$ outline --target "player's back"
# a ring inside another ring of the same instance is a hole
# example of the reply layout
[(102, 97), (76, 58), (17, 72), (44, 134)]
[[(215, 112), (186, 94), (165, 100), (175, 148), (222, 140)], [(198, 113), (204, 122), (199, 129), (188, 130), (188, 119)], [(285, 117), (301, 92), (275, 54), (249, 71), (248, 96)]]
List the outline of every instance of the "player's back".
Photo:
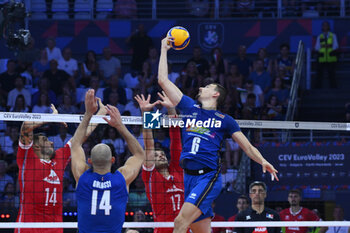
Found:
[(76, 191), (78, 207), (78, 227), (80, 233), (89, 232), (89, 233), (98, 232), (121, 232), (125, 217), (125, 213), (128, 197), (128, 193), (125, 180), (122, 174), (118, 170), (114, 173), (109, 173), (102, 175), (93, 172), (91, 168), (80, 177)]

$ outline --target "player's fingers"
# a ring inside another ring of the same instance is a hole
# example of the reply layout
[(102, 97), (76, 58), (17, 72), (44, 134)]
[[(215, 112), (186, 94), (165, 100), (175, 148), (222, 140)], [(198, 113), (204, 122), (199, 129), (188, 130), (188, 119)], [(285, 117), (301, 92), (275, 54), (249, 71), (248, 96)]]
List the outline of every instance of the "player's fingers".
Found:
[(150, 93), (149, 95), (148, 93), (147, 100), (145, 101), (149, 102), (151, 97)]
[(109, 125), (110, 121), (108, 118), (104, 117), (103, 118)]
[(157, 93), (159, 97), (160, 97), (163, 101), (165, 97), (159, 92)]
[(67, 123), (63, 122), (60, 123), (63, 124), (66, 129), (68, 127)]
[(168, 96), (166, 94), (163, 90), (162, 92), (163, 96), (166, 97)]
[(263, 173), (266, 173), (266, 165), (263, 165), (262, 167)]
[(141, 94), (142, 100), (143, 101), (145, 101), (145, 98), (143, 94)]

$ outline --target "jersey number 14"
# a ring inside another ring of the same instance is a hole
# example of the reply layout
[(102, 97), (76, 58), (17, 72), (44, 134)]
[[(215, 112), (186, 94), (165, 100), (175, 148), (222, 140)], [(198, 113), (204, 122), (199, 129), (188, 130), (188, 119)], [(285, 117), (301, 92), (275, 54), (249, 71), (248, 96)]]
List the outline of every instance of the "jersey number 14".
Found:
[[(110, 211), (112, 208), (112, 206), (110, 204), (110, 190), (104, 190), (98, 207), (100, 210), (104, 210), (104, 214), (106, 215), (110, 215)], [(93, 190), (92, 192), (91, 211), (91, 215), (96, 215), (98, 194), (98, 190)]]

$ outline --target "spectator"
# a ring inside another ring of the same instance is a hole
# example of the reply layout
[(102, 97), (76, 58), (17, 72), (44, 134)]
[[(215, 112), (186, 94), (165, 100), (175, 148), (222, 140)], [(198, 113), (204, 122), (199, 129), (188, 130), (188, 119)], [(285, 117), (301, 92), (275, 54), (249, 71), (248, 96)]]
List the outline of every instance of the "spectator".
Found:
[(119, 95), (118, 92), (110, 92), (107, 98), (107, 99), (109, 103), (109, 105), (117, 107), (121, 114), (125, 111), (125, 106), (120, 103)]
[(195, 62), (189, 62), (187, 65), (186, 70), (184, 70), (181, 76), (178, 80), (179, 85), (182, 89), (184, 92), (184, 94), (193, 97), (197, 93), (198, 89), (198, 88), (202, 86), (202, 77), (198, 72)]
[(137, 18), (137, 4), (135, 0), (117, 0), (117, 2), (115, 4), (115, 9), (116, 17), (118, 18), (129, 19), (133, 19)]
[(260, 107), (264, 105), (264, 95), (262, 90), (259, 85), (254, 84), (252, 80), (248, 80), (245, 84), (244, 86), (246, 91), (244, 91), (240, 92), (240, 99), (242, 104), (245, 104), (247, 100), (247, 96), (252, 93), (257, 97), (256, 100), (255, 106), (258, 107)]
[(19, 62), (18, 66), (20, 74), (20, 76), (24, 77), (24, 88), (31, 92), (32, 94), (33, 84), (33, 80), (32, 76), (33, 70), (32, 63), (23, 62)]
[(7, 67), (6, 71), (0, 74), (0, 80), (1, 88), (3, 91), (2, 95), (6, 98), (9, 91), (10, 92), (15, 86), (15, 80), (18, 75), (18, 74), (16, 71), (16, 61), (12, 60), (8, 60), (7, 63)]
[(275, 70), (275, 74), (279, 73), (278, 72), (278, 68), (282, 66), (283, 67), (285, 67), (286, 73), (286, 77), (288, 77), (290, 84), (293, 75), (295, 64), (294, 58), (289, 54), (290, 50), (290, 46), (287, 44), (282, 44), (280, 47), (280, 53), (277, 57), (275, 61), (275, 66), (274, 64)]
[(58, 64), (56, 60), (52, 59), (50, 62), (50, 69), (45, 71), (43, 75), (43, 77), (47, 78), (49, 81), (50, 85), (49, 89), (54, 91), (56, 95), (57, 96), (61, 95), (63, 91), (63, 87), (68, 80), (69, 78), (69, 74), (64, 71), (65, 70), (58, 69)]
[(23, 96), (25, 99), (25, 103), (27, 107), (30, 107), (31, 105), (31, 94), (28, 90), (24, 88), (25, 78), (21, 76), (17, 76), (15, 79), (15, 88), (13, 89), (9, 92), (7, 104), (8, 108), (12, 108), (15, 106), (15, 102), (18, 95), (23, 95)]
[(243, 88), (244, 79), (243, 75), (239, 73), (238, 66), (235, 64), (231, 64), (229, 70), (228, 74), (226, 75), (225, 82), (225, 86), (226, 90), (230, 90), (233, 88)]
[(263, 93), (267, 93), (271, 85), (271, 77), (268, 72), (264, 70), (264, 61), (260, 59), (258, 59), (257, 61), (256, 59), (255, 70), (250, 74), (249, 79), (252, 80), (254, 84), (260, 86), (261, 90), (262, 88)]
[(209, 79), (213, 80), (213, 83), (220, 83), (221, 86), (224, 81), (224, 75), (222, 74), (218, 74), (216, 66), (213, 64), (212, 63), (209, 67), (209, 71), (207, 79)]
[[(216, 203), (214, 202), (216, 201), (212, 202), (212, 206), (213, 212), (214, 217), (212, 218), (212, 222), (224, 222), (225, 220), (226, 219), (222, 216), (216, 213), (215, 214), (215, 209)], [(224, 233), (226, 232), (225, 228), (221, 228), (223, 227), (219, 228), (212, 228), (212, 233)]]
[(99, 66), (97, 60), (96, 55), (94, 51), (90, 50), (91, 51), (88, 51), (86, 55), (85, 60), (80, 66), (80, 70), (81, 76), (80, 84), (81, 84), (85, 87), (87, 87), (89, 84), (90, 79), (89, 81), (91, 75), (99, 75)]
[(57, 135), (49, 137), (48, 139), (54, 143), (54, 149), (62, 148), (72, 137), (72, 135), (68, 133), (68, 128), (66, 127), (62, 124), (60, 124), (59, 127), (59, 133)]
[(190, 10), (190, 15), (198, 17), (208, 17), (209, 15), (209, 8), (210, 10), (209, 0), (188, 0), (188, 2)]
[[(237, 214), (235, 221), (280, 221), (279, 214), (275, 211), (266, 207), (264, 202), (267, 195), (267, 188), (265, 183), (260, 181), (256, 181), (251, 183), (249, 187), (249, 196), (251, 200), (251, 206), (245, 210)], [(276, 233), (280, 233), (281, 231), (280, 227), (276, 227), (268, 228), (261, 226), (262, 227), (248, 228), (235, 228), (235, 233), (246, 233), (261, 232)]]
[(13, 144), (16, 140), (17, 141), (19, 134), (18, 135), (19, 129), (19, 128), (15, 126), (8, 126), (7, 131), (8, 131), (7, 135), (4, 136), (0, 138), (0, 144), (3, 151), (7, 154), (13, 154), (14, 152)]
[(346, 111), (345, 120), (348, 122), (350, 122), (350, 102), (349, 102), (345, 104), (345, 113)]
[(131, 189), (130, 187), (129, 199), (128, 204), (130, 208), (134, 210), (139, 209), (145, 209), (149, 203), (145, 191), (144, 183), (143, 183), (141, 175), (139, 175), (135, 180), (133, 184), (134, 184), (135, 188)]
[(193, 57), (188, 60), (187, 60), (185, 68), (186, 66), (187, 68), (188, 63), (193, 61), (194, 62), (196, 63), (197, 69), (200, 75), (204, 76), (203, 77), (207, 76), (209, 69), (209, 64), (207, 60), (208, 59), (203, 58), (201, 54), (201, 49), (199, 46), (195, 46), (193, 49)]
[[(239, 145), (235, 142), (233, 140), (227, 139), (226, 138), (225, 145), (225, 157), (227, 164), (227, 168), (233, 168), (238, 169), (239, 165), (240, 155)], [(226, 110), (225, 112), (227, 112)]]
[(112, 75), (110, 79), (110, 85), (108, 85), (108, 87), (104, 89), (103, 94), (103, 99), (105, 104), (110, 104), (109, 99), (109, 97), (110, 93), (114, 92), (118, 93), (118, 100), (120, 104), (125, 105), (127, 102), (125, 89), (120, 86), (120, 82), (119, 77), (118, 75)]
[[(104, 88), (100, 88), (99, 81), (99, 77), (97, 76), (91, 76), (89, 85), (86, 89), (85, 91), (87, 92), (90, 89), (94, 89), (95, 91), (95, 96), (101, 99), (102, 103), (103, 101), (103, 96)], [(79, 97), (81, 97), (81, 98), (79, 102), (82, 103), (84, 102), (85, 98), (85, 93)], [(84, 106), (84, 104), (81, 105)]]
[(19, 207), (19, 203), (20, 203), (18, 194), (16, 193), (16, 189), (14, 183), (12, 182), (10, 182), (6, 184), (3, 194), (1, 198), (1, 201), (5, 210), (16, 208), (17, 210)]
[(246, 46), (244, 45), (240, 45), (238, 49), (238, 56), (234, 61), (233, 59), (233, 64), (236, 64), (238, 68), (239, 73), (243, 75), (244, 78), (247, 78), (252, 71), (252, 63), (246, 56)]
[(172, 63), (168, 62), (168, 76), (169, 80), (173, 82), (174, 83), (176, 83), (177, 79), (181, 76), (180, 75), (178, 72), (174, 72), (172, 68), (173, 68), (173, 67)]
[(72, 96), (68, 94), (64, 94), (62, 99), (62, 103), (59, 105), (58, 110), (61, 114), (75, 114), (79, 112), (78, 108), (74, 105), (72, 103)]
[(48, 96), (47, 92), (42, 92), (40, 95), (39, 99), (37, 104), (33, 106), (32, 111), (34, 113), (49, 113), (51, 112), (50, 105), (51, 104)]
[(219, 75), (223, 75), (227, 73), (228, 71), (228, 63), (226, 59), (224, 59), (222, 51), (222, 49), (218, 47), (214, 48), (213, 48), (211, 52), (212, 58), (212, 59), (211, 63), (215, 65), (217, 72)]
[[(234, 169), (233, 170), (229, 160), (227, 161), (223, 160), (222, 163), (221, 167), (222, 179), (222, 191), (225, 192), (230, 192), (234, 191), (234, 187), (236, 180), (238, 171)], [(229, 140), (229, 139), (227, 139), (226, 142), (227, 145)], [(227, 152), (227, 146), (225, 149), (226, 149)], [(225, 156), (226, 158), (226, 153)]]
[(244, 211), (249, 208), (249, 200), (247, 196), (243, 195), (239, 196), (237, 200), (236, 207), (238, 211), (238, 213), (228, 218), (228, 221), (235, 221), (236, 218), (238, 214)]
[(16, 98), (14, 107), (11, 107), (9, 111), (12, 112), (29, 112), (29, 109), (27, 104), (26, 103), (24, 96), (21, 94), (16, 97)]
[(336, 34), (330, 32), (330, 27), (329, 22), (325, 21), (322, 24), (322, 32), (317, 38), (315, 49), (318, 53), (317, 65), (316, 88), (320, 88), (323, 87), (323, 77), (325, 73), (327, 73), (327, 77), (329, 81), (330, 88), (337, 88), (336, 74), (335, 69), (336, 71), (336, 64), (338, 59), (337, 56), (337, 51), (339, 47)]
[(27, 46), (24, 48), (18, 51), (18, 53), (17, 58), (19, 62), (29, 63), (33, 63), (34, 61), (38, 59), (40, 53), (39, 49), (35, 48), (35, 40), (32, 36)]
[[(333, 221), (347, 221), (345, 220), (344, 219), (344, 210), (342, 206), (338, 205), (336, 205), (333, 210)], [(329, 227), (326, 233), (346, 233), (350, 232), (350, 228), (348, 227)]]
[(270, 95), (270, 96), (265, 106), (264, 107), (263, 112), (267, 114), (269, 120), (282, 120), (284, 119), (284, 115), (282, 114), (282, 110), (283, 110), (282, 106), (278, 101), (277, 97), (274, 95)]
[(284, 87), (283, 81), (280, 77), (276, 77), (273, 81), (272, 84), (272, 88), (266, 93), (265, 98), (268, 99), (269, 99), (271, 95), (275, 95), (277, 98), (278, 102), (285, 106), (288, 104), (289, 92), (289, 90), (285, 88)]
[(145, 61), (149, 63), (151, 69), (151, 73), (152, 75), (156, 75), (158, 72), (159, 57), (157, 49), (154, 47), (150, 47), (149, 50), (149, 55), (147, 60)]
[(126, 43), (129, 44), (132, 49), (132, 55), (131, 66), (132, 70), (141, 72), (144, 61), (148, 58), (149, 50), (153, 45), (152, 39), (148, 36), (143, 24), (139, 24), (136, 30), (126, 39)]
[(266, 72), (267, 71), (270, 74), (272, 74), (272, 61), (268, 56), (268, 54), (266, 48), (260, 48), (258, 51), (257, 55), (257, 59), (259, 59), (263, 60), (264, 64), (264, 68)]
[(259, 119), (260, 113), (260, 108), (256, 106), (256, 100), (257, 98), (255, 94), (253, 93), (249, 93), (251, 94), (248, 94), (246, 101), (242, 110), (242, 118), (244, 119), (251, 120), (255, 120)]
[(48, 70), (50, 67), (50, 65), (47, 54), (46, 49), (41, 49), (40, 52), (40, 56), (38, 60), (34, 61), (33, 66), (33, 70), (34, 84), (36, 84), (36, 81), (34, 80), (40, 80), (40, 77), (41, 79), (43, 75), (45, 70)]
[(8, 165), (7, 164), (4, 160), (0, 160), (0, 193), (3, 194), (5, 190), (6, 185), (9, 183), (15, 184), (14, 183), (14, 181), (12, 177), (6, 174), (6, 170)]
[(129, 72), (124, 75), (123, 80), (126, 86), (126, 88), (134, 89), (135, 88), (139, 86), (139, 81), (138, 76), (139, 78), (139, 72), (133, 71), (134, 72)]
[(111, 76), (116, 74), (119, 78), (120, 77), (121, 71), (121, 63), (119, 59), (113, 56), (112, 57), (112, 52), (110, 47), (105, 47), (103, 50), (103, 57), (99, 62), (100, 73), (102, 76), (106, 85), (109, 85), (110, 79)]
[(39, 80), (39, 87), (38, 91), (33, 94), (32, 97), (32, 106), (38, 104), (40, 97), (42, 93), (46, 93), (47, 94), (49, 99), (49, 103), (56, 104), (57, 104), (57, 98), (55, 93), (53, 90), (49, 89), (50, 85), (50, 84), (49, 80), (45, 77)]
[(45, 48), (47, 53), (48, 60), (50, 61), (54, 59), (54, 60), (58, 61), (62, 59), (61, 49), (57, 47), (56, 46), (56, 42), (54, 38), (48, 38), (47, 41), (47, 47)]
[[(319, 221), (320, 219), (315, 213), (308, 209), (300, 206), (301, 197), (301, 193), (300, 190), (294, 189), (289, 191), (288, 197), (288, 201), (290, 205), (290, 208), (283, 209), (280, 213), (280, 217), (282, 221)], [(286, 227), (284, 232), (287, 233), (306, 233), (308, 232), (308, 228), (306, 227)], [(322, 228), (321, 227), (320, 232), (324, 233), (327, 229), (328, 228)]]
[[(141, 109), (140, 111), (139, 106), (136, 100), (133, 98), (132, 100), (127, 103), (124, 109), (124, 114), (123, 112), (124, 116), (126, 112), (130, 112), (128, 113), (132, 116), (141, 116)], [(143, 140), (142, 140), (140, 141), (139, 141), (142, 146), (143, 144)], [(134, 95), (141, 93), (139, 92), (134, 92)]]
[(73, 78), (76, 78), (78, 73), (78, 64), (76, 59), (72, 58), (72, 52), (70, 48), (66, 47), (63, 51), (63, 59), (62, 57), (59, 61), (58, 59), (58, 69), (59, 69), (63, 70)]
[(139, 88), (141, 89), (141, 93), (142, 93), (146, 95), (146, 92), (151, 94), (152, 98), (152, 100), (157, 96), (158, 88), (156, 80), (156, 75), (152, 73), (152, 68), (150, 63), (146, 60), (143, 65), (142, 73), (138, 76), (139, 78)]
[[(112, 127), (106, 127), (104, 131), (104, 139), (102, 139), (101, 143), (110, 144), (112, 144), (114, 148), (115, 152), (116, 155), (118, 156), (122, 156), (122, 155), (125, 151), (125, 145), (124, 141), (120, 136), (116, 129)], [(118, 158), (115, 159), (118, 160)]]

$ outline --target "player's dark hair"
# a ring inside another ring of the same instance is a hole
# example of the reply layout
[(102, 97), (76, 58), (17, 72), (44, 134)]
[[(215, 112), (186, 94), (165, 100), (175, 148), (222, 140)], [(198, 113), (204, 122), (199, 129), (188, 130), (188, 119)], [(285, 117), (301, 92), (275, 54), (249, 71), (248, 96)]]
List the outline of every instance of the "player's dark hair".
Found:
[(239, 199), (243, 199), (244, 200), (249, 204), (249, 199), (246, 195), (242, 195), (238, 197), (237, 200), (238, 202)]
[(290, 48), (289, 44), (285, 43), (284, 43), (280, 45), (280, 50), (284, 48), (285, 46), (289, 51), (290, 49)]
[(263, 188), (265, 192), (266, 190), (267, 192), (267, 187), (265, 183), (261, 181), (255, 181), (249, 185), (249, 191), (255, 186), (259, 186)]
[(45, 134), (41, 133), (37, 133), (33, 135), (33, 144), (38, 144), (39, 140), (39, 137), (42, 136), (47, 136)]
[(300, 196), (301, 198), (302, 195), (300, 190), (298, 189), (293, 189), (291, 190), (290, 190), (288, 194), (296, 194)]
[(220, 94), (217, 100), (217, 105), (218, 107), (224, 104), (224, 102), (226, 98), (227, 93), (224, 87), (221, 85), (217, 83), (213, 83), (216, 87), (215, 86), (215, 90), (219, 92)]

